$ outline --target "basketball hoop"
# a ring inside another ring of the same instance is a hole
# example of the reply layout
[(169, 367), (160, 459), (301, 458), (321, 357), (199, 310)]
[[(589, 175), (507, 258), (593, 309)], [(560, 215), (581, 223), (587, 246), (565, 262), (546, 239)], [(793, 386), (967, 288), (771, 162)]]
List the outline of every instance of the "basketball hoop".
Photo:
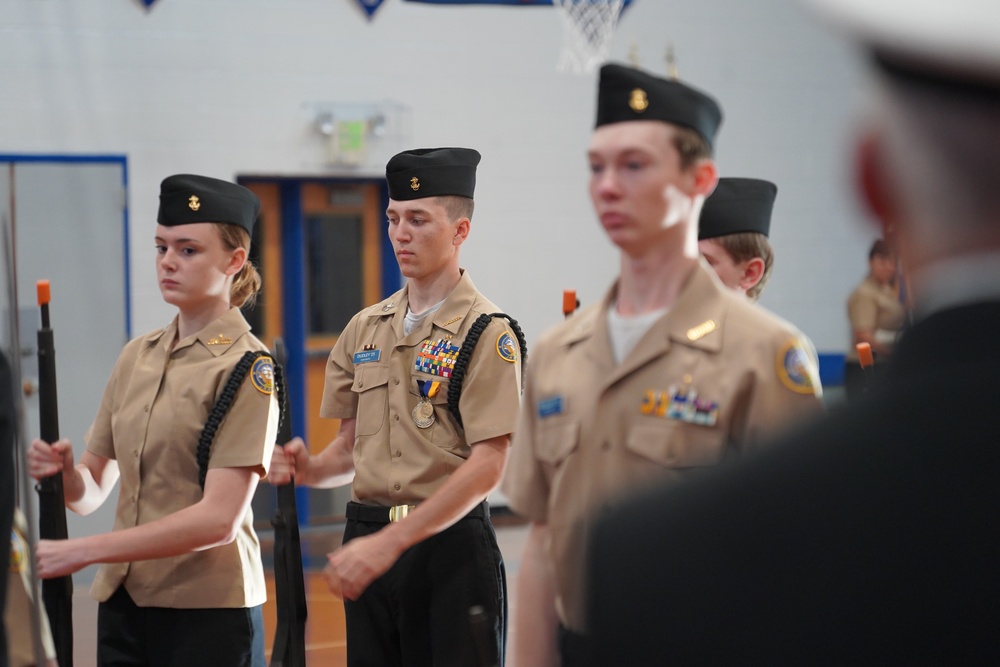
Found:
[(610, 51), (613, 35), (625, 0), (552, 0), (552, 4), (557, 8), (563, 21), (563, 42), (561, 54), (557, 69), (562, 72), (589, 73), (607, 60)]

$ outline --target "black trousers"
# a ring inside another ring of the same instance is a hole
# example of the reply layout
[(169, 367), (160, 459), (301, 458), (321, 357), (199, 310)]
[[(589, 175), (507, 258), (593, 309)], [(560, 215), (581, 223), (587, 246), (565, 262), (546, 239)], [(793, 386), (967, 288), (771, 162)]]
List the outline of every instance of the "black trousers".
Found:
[[(348, 667), (439, 667), (503, 665), (507, 626), (507, 598), (505, 570), (493, 527), (489, 519), (488, 505), (484, 502), (464, 518), (444, 531), (407, 550), (387, 573), (372, 583), (356, 602), (345, 600)], [(350, 503), (343, 542), (375, 533), (388, 523), (373, 508), (363, 507), (359, 516), (357, 503)], [(482, 606), (488, 622), (486, 646), (479, 644), (470, 620), (470, 608)], [(485, 659), (480, 656), (484, 649), (491, 655)]]
[(558, 638), (558, 645), (561, 661), (561, 667), (588, 667), (592, 664), (593, 654), (589, 646), (590, 642), (588, 636), (569, 630), (560, 624), (557, 630)]
[(101, 667), (266, 667), (262, 607), (244, 608), (183, 609), (137, 606), (122, 585), (107, 601), (100, 604), (98, 612), (98, 649), (97, 664)]

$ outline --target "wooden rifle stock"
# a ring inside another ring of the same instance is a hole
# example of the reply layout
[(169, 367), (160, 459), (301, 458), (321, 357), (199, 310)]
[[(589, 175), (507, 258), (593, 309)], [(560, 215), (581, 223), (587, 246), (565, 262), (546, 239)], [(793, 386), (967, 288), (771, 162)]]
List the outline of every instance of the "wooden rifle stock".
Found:
[[(40, 439), (51, 444), (59, 440), (59, 430), (54, 338), (49, 316), (50, 286), (46, 279), (37, 282), (38, 303), (41, 311), (41, 327), (37, 333), (37, 348), (39, 378), (38, 389), (40, 412)], [(73, 587), (71, 575), (42, 581), (42, 596), (49, 620), (59, 667), (73, 667), (72, 601)], [(39, 495), (39, 534), (41, 539), (54, 540), (68, 539), (68, 532), (61, 472), (37, 482), (36, 489)]]
[[(305, 626), (307, 610), (294, 480), (276, 487), (278, 509), (271, 521), (274, 528), (274, 565), (276, 600), (277, 624), (270, 663), (270, 667), (302, 667), (306, 664), (305, 655)], [(292, 424), (286, 396), (281, 407), (282, 417), (279, 424), (277, 443), (283, 445), (292, 439)], [(275, 339), (275, 363), (284, 371), (286, 360), (285, 348), (282, 339)]]

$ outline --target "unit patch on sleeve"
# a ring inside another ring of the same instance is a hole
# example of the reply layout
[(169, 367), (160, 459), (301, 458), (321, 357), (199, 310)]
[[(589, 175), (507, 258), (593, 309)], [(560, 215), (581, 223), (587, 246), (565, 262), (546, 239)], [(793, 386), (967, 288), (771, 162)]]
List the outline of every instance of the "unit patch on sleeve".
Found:
[(517, 361), (518, 353), (518, 347), (511, 335), (507, 332), (503, 332), (497, 339), (496, 347), (498, 355), (504, 360), (508, 362), (513, 363)]
[(374, 344), (368, 344), (363, 346), (362, 351), (354, 353), (353, 358), (354, 365), (375, 362), (379, 360), (381, 351), (377, 349)]
[(273, 393), (274, 387), (274, 368), (272, 359), (267, 356), (261, 356), (255, 360), (251, 370), (251, 380), (255, 388), (262, 393), (269, 395)]
[(816, 391), (813, 380), (813, 375), (811, 371), (812, 363), (808, 354), (795, 339), (786, 342), (777, 355), (776, 364), (778, 375), (782, 383), (788, 388), (796, 393), (814, 395)]

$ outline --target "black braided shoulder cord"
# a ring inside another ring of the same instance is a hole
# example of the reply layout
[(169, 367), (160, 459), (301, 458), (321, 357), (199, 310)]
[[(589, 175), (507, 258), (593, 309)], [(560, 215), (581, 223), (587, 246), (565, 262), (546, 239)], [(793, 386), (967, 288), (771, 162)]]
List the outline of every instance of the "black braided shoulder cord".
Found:
[[(241, 385), (254, 362), (261, 356), (272, 356), (266, 351), (249, 352), (244, 353), (234, 369), (209, 415), (198, 441), (196, 453), (196, 458), (199, 468), (199, 484), (203, 491), (207, 472), (211, 446), (217, 431), (223, 420), (230, 409)], [(280, 408), (280, 417), (279, 422), (285, 418), (285, 392), (283, 371), (279, 365), (275, 364), (275, 387)]]
[(494, 318), (502, 318), (507, 320), (518, 341), (521, 356), (522, 390), (523, 386), (525, 366), (527, 358), (527, 346), (525, 337), (516, 320), (504, 313), (480, 314), (470, 329), (463, 342), (455, 362), (448, 389), (448, 408), (460, 429), (464, 427), (459, 408), (459, 403), (463, 385), (469, 362), (482, 334)]

